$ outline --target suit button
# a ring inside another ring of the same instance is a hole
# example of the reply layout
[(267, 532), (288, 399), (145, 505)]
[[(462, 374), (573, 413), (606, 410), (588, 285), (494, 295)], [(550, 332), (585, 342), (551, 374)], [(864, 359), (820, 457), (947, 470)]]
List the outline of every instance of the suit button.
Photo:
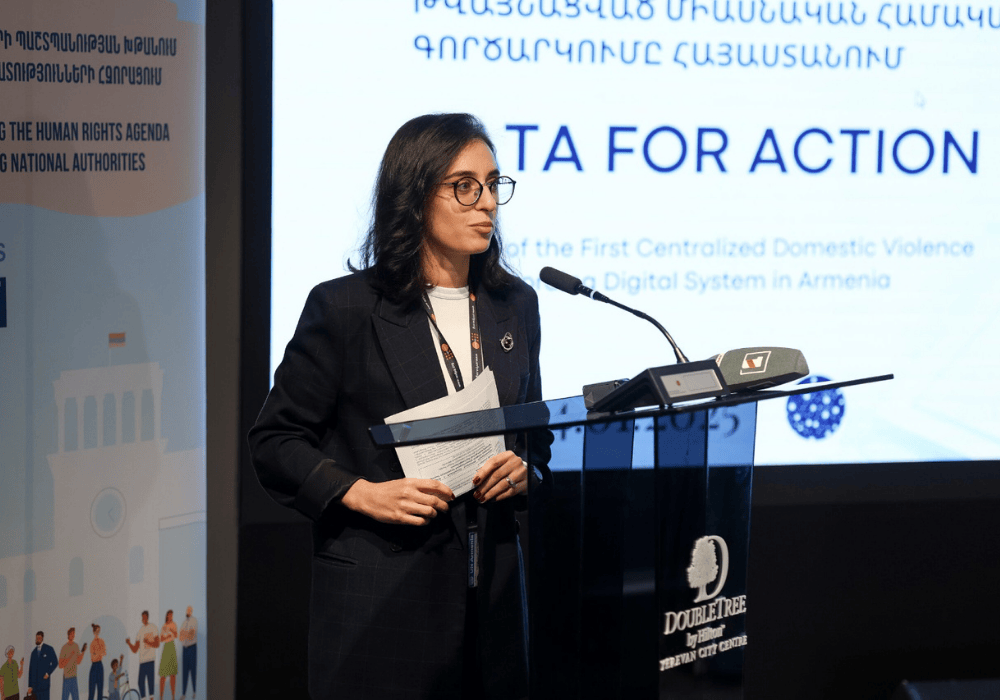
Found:
[(391, 542), (389, 546), (391, 551), (395, 553), (402, 551), (402, 547), (398, 544), (394, 542)]

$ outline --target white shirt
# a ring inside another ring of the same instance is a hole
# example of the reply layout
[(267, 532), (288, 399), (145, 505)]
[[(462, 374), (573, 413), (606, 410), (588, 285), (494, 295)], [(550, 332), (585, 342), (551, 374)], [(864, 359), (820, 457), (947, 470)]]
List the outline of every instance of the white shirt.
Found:
[[(463, 384), (468, 387), (472, 381), (472, 357), (469, 308), (469, 287), (459, 288), (432, 287), (426, 291), (433, 308), (438, 327), (446, 339), (450, 348), (454, 354), (462, 375)], [(439, 362), (449, 394), (457, 393), (441, 349), (439, 337), (429, 319), (432, 336), (435, 340)]]
[[(197, 619), (193, 616), (186, 617), (180, 628), (180, 635), (183, 640), (181, 644), (185, 647), (195, 646), (197, 640)], [(185, 639), (187, 631), (193, 633), (189, 639)]]
[(145, 638), (148, 636), (159, 637), (159, 632), (157, 627), (151, 624), (145, 624), (139, 631), (136, 636), (138, 642), (140, 642), (139, 659), (140, 663), (155, 661), (156, 657), (156, 648), (147, 644)]

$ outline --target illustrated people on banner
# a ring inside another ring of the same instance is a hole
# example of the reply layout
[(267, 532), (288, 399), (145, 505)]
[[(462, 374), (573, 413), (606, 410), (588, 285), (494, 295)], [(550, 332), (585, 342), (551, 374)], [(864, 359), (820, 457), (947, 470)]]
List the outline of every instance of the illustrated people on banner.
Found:
[(82, 662), (87, 646), (85, 642), (82, 649), (75, 643), (75, 628), (71, 627), (67, 632), (68, 642), (60, 649), (59, 660), (59, 666), (63, 671), (62, 700), (72, 697), (76, 700), (80, 698), (78, 690), (77, 678), (78, 664)]
[(156, 649), (159, 645), (159, 637), (157, 628), (149, 622), (149, 611), (141, 612), (142, 626), (136, 635), (136, 640), (133, 644), (130, 638), (126, 638), (126, 643), (131, 651), (139, 654), (138, 690), (142, 698), (146, 697), (147, 680), (149, 696), (154, 698), (155, 692), (154, 680), (155, 670)]
[(24, 664), (23, 657), (18, 665), (14, 660), (15, 647), (9, 645), (5, 651), (6, 661), (0, 669), (0, 696), (6, 700), (19, 700), (20, 696), (19, 691), (19, 685), (18, 681), (23, 674)]
[(121, 680), (124, 674), (123, 665), (124, 653), (117, 659), (112, 659), (110, 663), (111, 669), (108, 680), (108, 693), (107, 700), (120, 700), (120, 694)]
[(193, 615), (193, 606), (187, 606), (185, 619), (181, 626), (179, 636), (182, 646), (182, 694), (179, 700), (185, 700), (189, 675), (191, 680), (192, 691), (191, 696), (192, 700), (196, 697), (197, 659), (197, 640), (198, 624), (197, 620)]
[(166, 679), (170, 679), (171, 698), (174, 699), (175, 695), (176, 676), (178, 669), (176, 650), (174, 641), (178, 635), (178, 630), (176, 624), (173, 620), (173, 610), (168, 610), (161, 630), (160, 641), (163, 646), (161, 653), (159, 674), (160, 678), (160, 700), (164, 695), (164, 687)]
[(96, 692), (96, 700), (103, 700), (104, 670), (102, 660), (106, 653), (106, 648), (104, 640), (100, 636), (101, 627), (95, 623), (92, 624), (93, 638), (90, 644), (91, 664), (88, 685), (88, 700), (95, 700), (95, 690)]
[(29, 658), (28, 686), (28, 694), (32, 694), (39, 700), (49, 700), (50, 686), (51, 680), (50, 675), (59, 665), (57, 657), (53, 647), (44, 643), (44, 631), (37, 631), (35, 638), (35, 647), (32, 651)]

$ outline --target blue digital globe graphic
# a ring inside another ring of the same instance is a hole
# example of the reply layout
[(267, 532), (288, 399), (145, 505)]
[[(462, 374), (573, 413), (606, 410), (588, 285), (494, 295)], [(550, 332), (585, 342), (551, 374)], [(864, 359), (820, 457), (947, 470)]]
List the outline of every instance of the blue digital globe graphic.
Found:
[[(824, 439), (834, 433), (842, 422), (845, 409), (845, 400), (842, 391), (838, 388), (791, 396), (788, 399), (786, 406), (788, 420), (792, 428), (803, 438)], [(826, 376), (812, 375), (801, 380), (797, 384), (807, 384), (830, 381)]]

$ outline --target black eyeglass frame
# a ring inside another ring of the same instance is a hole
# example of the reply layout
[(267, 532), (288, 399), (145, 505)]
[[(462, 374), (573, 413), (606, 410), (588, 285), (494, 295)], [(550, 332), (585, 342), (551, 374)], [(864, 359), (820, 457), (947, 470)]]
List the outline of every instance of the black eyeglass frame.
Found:
[[(482, 183), (476, 178), (472, 176), (464, 176), (453, 182), (443, 182), (439, 185), (449, 185), (453, 187), (454, 194), (457, 201), (464, 206), (474, 206), (478, 201), (482, 194), (484, 188), (489, 187), (498, 206), (506, 204), (512, 199), (517, 181), (508, 176), (499, 176), (486, 183)], [(458, 194), (457, 186), (464, 180), (471, 180), (477, 184), (478, 188), (472, 203), (467, 203), (462, 201)], [(498, 187), (503, 180), (509, 181), (511, 188), (510, 196), (503, 202), (496, 200), (496, 193), (493, 187)], [(490, 182), (494, 185), (490, 187)]]

